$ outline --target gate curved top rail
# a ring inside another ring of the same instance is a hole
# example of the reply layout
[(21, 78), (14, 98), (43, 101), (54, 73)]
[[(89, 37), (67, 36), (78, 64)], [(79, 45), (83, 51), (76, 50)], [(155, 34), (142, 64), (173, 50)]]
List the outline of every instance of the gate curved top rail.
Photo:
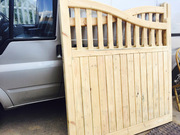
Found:
[(123, 20), (128, 21), (128, 22), (142, 27), (156, 29), (162, 29), (162, 30), (167, 28), (167, 24), (163, 23), (147, 22), (143, 20), (138, 20), (140, 19), (135, 18), (128, 14), (123, 11), (119, 10), (120, 9), (112, 8), (112, 7), (98, 2), (86, 0), (69, 0), (68, 3), (68, 7), (71, 8), (78, 8), (89, 9), (103, 12), (109, 14), (113, 15), (114, 16), (122, 19)]
[(164, 7), (150, 6), (142, 6), (144, 7), (139, 7), (133, 8), (126, 10), (127, 13), (132, 15), (144, 13), (157, 13), (161, 14), (165, 13), (165, 8)]
[(158, 22), (167, 23), (168, 14), (169, 10), (168, 12), (168, 7), (167, 3), (164, 3), (159, 6), (160, 7), (154, 6), (147, 6), (132, 8), (125, 11), (127, 13), (130, 15), (138, 17), (140, 19), (147, 20), (145, 21)]

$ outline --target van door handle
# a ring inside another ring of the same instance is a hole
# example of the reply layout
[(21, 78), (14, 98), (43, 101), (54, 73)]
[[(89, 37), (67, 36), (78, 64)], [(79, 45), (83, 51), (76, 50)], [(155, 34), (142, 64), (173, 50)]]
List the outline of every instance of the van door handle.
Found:
[(56, 54), (57, 58), (62, 58), (62, 52), (61, 45), (60, 44), (56, 46)]

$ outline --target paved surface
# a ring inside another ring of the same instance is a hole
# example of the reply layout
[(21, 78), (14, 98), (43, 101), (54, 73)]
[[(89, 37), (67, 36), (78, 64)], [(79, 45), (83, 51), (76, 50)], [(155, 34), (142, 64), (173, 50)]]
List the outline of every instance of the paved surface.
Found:
[[(13, 110), (6, 111), (1, 114), (0, 123), (0, 135), (67, 135), (66, 111), (65, 106), (65, 101), (66, 100), (62, 99), (61, 100), (53, 101), (42, 103), (21, 107)], [(175, 100), (173, 100), (173, 121), (179, 124), (180, 124), (180, 112), (177, 111), (177, 106)], [(149, 131), (139, 134), (140, 135), (145, 135)]]
[[(180, 125), (180, 112), (178, 110), (177, 104), (174, 96), (173, 101), (173, 122), (174, 122)], [(150, 131), (148, 131), (144, 132), (137, 135), (145, 135)]]
[(62, 100), (53, 101), (42, 103), (21, 107), (16, 109), (3, 112), (2, 112), (0, 120), (0, 135), (67, 135), (67, 131), (65, 102), (64, 99), (60, 99)]

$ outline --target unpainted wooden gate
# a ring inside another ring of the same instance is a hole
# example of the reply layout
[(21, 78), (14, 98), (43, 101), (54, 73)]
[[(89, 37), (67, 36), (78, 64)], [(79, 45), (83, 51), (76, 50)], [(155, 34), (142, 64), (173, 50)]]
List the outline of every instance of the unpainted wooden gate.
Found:
[[(64, 72), (67, 111), (68, 127), (68, 131), (69, 135), (109, 135), (132, 134), (138, 133), (143, 131), (166, 123), (172, 120), (171, 78), (171, 66), (170, 25), (170, 9), (168, 4), (164, 4), (159, 7), (146, 7), (136, 8), (125, 11), (121, 11), (106, 5), (91, 1), (85, 0), (60, 0), (61, 35), (63, 52)], [(84, 32), (88, 40), (83, 39)], [(85, 17), (83, 17), (81, 10), (84, 10)], [(107, 32), (107, 40), (105, 37), (105, 32)], [(92, 17), (92, 12), (97, 15)], [(73, 16), (71, 11), (75, 11)], [(96, 26), (97, 31), (93, 30)], [(72, 38), (73, 30), (75, 33)], [(87, 44), (83, 43), (87, 41)]]

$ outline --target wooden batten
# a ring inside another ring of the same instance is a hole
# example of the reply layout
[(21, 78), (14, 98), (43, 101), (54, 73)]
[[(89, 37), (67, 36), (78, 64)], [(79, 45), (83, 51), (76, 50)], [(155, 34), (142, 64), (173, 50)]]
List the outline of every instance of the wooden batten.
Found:
[(135, 47), (140, 47), (139, 34), (139, 26), (135, 26), (134, 31), (134, 43)]
[(153, 29), (151, 29), (149, 33), (149, 45), (151, 46), (155, 46), (155, 30)]
[(82, 32), (81, 27), (81, 23), (80, 19), (81, 21), (80, 12), (80, 8), (75, 8), (75, 27), (76, 31), (75, 29), (76, 33), (76, 39), (77, 49), (81, 49), (82, 47)]
[(122, 20), (118, 18), (117, 21), (117, 46), (118, 48), (122, 48), (123, 46), (123, 42), (122, 29)]
[(149, 21), (153, 22), (152, 21), (152, 13), (149, 13)]
[(98, 11), (97, 14), (97, 21), (98, 25), (97, 23), (98, 29), (98, 43), (99, 49), (104, 49), (104, 45), (103, 36), (103, 27), (102, 16), (102, 12)]
[(108, 17), (107, 22), (107, 26), (108, 32), (107, 39), (108, 37), (107, 41), (108, 39), (108, 45), (109, 49), (113, 49), (114, 48), (113, 45), (113, 32), (112, 19), (112, 15), (109, 15), (108, 13), (107, 19)]
[(147, 47), (148, 46), (148, 42), (147, 39), (148, 41), (147, 36), (147, 28), (143, 28), (142, 33), (142, 46)]
[(125, 38), (125, 46), (128, 48), (132, 47), (131, 40), (131, 24), (128, 22), (126, 22), (125, 28), (126, 26), (125, 31), (125, 35), (126, 33)]
[(92, 11), (88, 9), (86, 10), (87, 22), (87, 35), (88, 45), (88, 49), (93, 49), (93, 38), (92, 25)]

